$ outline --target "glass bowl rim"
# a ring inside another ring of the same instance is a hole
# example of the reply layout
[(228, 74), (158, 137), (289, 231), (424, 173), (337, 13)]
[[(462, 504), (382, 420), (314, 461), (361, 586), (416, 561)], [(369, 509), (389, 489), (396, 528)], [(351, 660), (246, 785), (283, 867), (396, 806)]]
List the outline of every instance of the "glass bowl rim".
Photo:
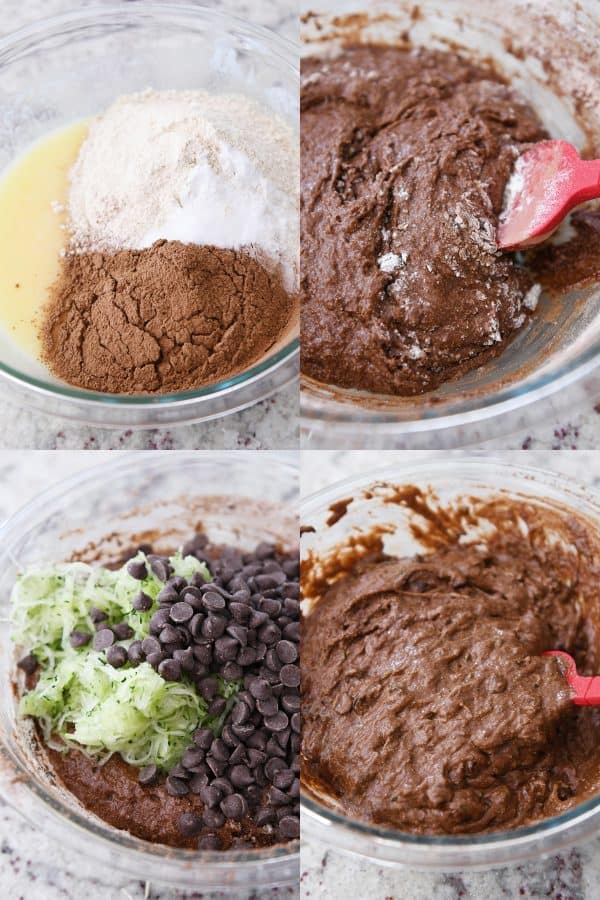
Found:
[[(296, 76), (299, 72), (297, 47), (292, 40), (269, 29), (223, 11), (203, 6), (177, 2), (171, 3), (149, 0), (142, 5), (125, 4), (117, 5), (113, 1), (108, 5), (99, 7), (95, 6), (44, 17), (0, 37), (0, 71), (6, 62), (10, 62), (10, 55), (22, 42), (41, 41), (61, 33), (62, 27), (71, 28), (92, 26), (116, 18), (125, 21), (133, 19), (140, 21), (181, 16), (216, 22), (222, 28), (269, 45), (269, 49)], [(143, 408), (181, 409), (202, 400), (223, 396), (260, 381), (261, 377), (275, 373), (285, 362), (299, 358), (300, 340), (294, 336), (277, 352), (257, 362), (241, 373), (200, 388), (161, 395), (135, 395), (115, 394), (82, 389), (62, 383), (55, 384), (42, 378), (26, 374), (0, 360), (0, 377), (27, 389), (35, 394), (98, 407)]]
[[(236, 867), (251, 877), (258, 864), (262, 868), (266, 879), (259, 882), (262, 886), (293, 883), (295, 878), (281, 877), (278, 867), (295, 865), (299, 860), (299, 840), (252, 850), (226, 851), (190, 851), (147, 842), (114, 828), (114, 834), (108, 832), (106, 823), (98, 824), (77, 810), (67, 810), (61, 802), (47, 794), (43, 788), (31, 779), (28, 768), (18, 759), (0, 731), (0, 760), (17, 772), (6, 775), (5, 766), (0, 767), (0, 796), (4, 796), (7, 803), (34, 826), (41, 827), (33, 814), (39, 810), (46, 822), (50, 819), (56, 828), (69, 835), (65, 843), (73, 849), (87, 847), (90, 856), (99, 859), (103, 852), (110, 852), (111, 861), (119, 870), (129, 874), (140, 871), (134, 865), (143, 863), (149, 867), (149, 876), (160, 883), (160, 872), (164, 870), (164, 884), (188, 885), (184, 876), (205, 865), (218, 874), (223, 876)], [(52, 514), (52, 503), (86, 486), (95, 484), (97, 488), (112, 475), (140, 474), (139, 452), (125, 451), (114, 458), (87, 467), (38, 492), (0, 525), (0, 537), (3, 547), (11, 548), (11, 541), (25, 530), (33, 512), (43, 510), (48, 517)], [(190, 464), (201, 466), (231, 464), (252, 467), (262, 460), (262, 455), (248, 457), (235, 451), (224, 453), (217, 451), (166, 451), (150, 456), (141, 473), (145, 479), (151, 477), (154, 472)], [(275, 465), (286, 477), (299, 479), (299, 462), (283, 451), (270, 451), (268, 455), (269, 466)], [(3, 787), (6, 781), (17, 781), (20, 789), (26, 792), (27, 809), (14, 803)], [(130, 862), (123, 862), (122, 854), (127, 854)]]
[[(521, 828), (470, 835), (418, 835), (373, 825), (347, 816), (320, 803), (301, 784), (301, 805), (304, 821), (318, 827), (325, 825), (341, 835), (340, 840), (330, 838), (331, 844), (339, 850), (370, 856), (376, 855), (376, 851), (362, 853), (356, 845), (360, 838), (374, 839), (381, 850), (393, 854), (384, 858), (387, 863), (418, 866), (419, 861), (427, 868), (442, 870), (455, 868), (468, 869), (493, 865), (494, 860), (482, 856), (495, 850), (513, 853), (515, 862), (537, 855), (532, 843), (542, 838), (556, 839), (560, 842), (553, 849), (573, 843), (572, 830), (578, 830), (577, 841), (600, 832), (600, 793), (564, 813)], [(301, 526), (305, 519), (351, 491), (380, 482), (404, 483), (411, 478), (420, 478), (423, 483), (429, 473), (435, 489), (435, 479), (458, 472), (462, 478), (470, 478), (473, 485), (501, 491), (518, 491), (527, 496), (527, 486), (545, 486), (560, 494), (567, 506), (571, 497), (586, 502), (585, 515), (595, 514), (600, 532), (600, 491), (592, 485), (586, 485), (570, 475), (545, 468), (520, 464), (495, 456), (475, 456), (459, 454), (449, 459), (430, 458), (420, 461), (406, 461), (375, 468), (367, 474), (354, 474), (324, 487), (301, 499)], [(477, 473), (493, 473), (499, 470), (519, 480), (516, 486), (502, 484), (499, 488), (477, 481)], [(480, 860), (457, 863), (455, 858), (464, 850), (482, 855)], [(397, 859), (395, 855), (413, 850), (419, 854), (417, 863)], [(435, 849), (440, 853), (440, 860), (428, 862), (422, 854)], [(343, 846), (344, 837), (352, 842), (352, 849)], [(510, 861), (511, 856), (506, 856), (499, 864)], [(543, 495), (529, 494), (539, 501)]]

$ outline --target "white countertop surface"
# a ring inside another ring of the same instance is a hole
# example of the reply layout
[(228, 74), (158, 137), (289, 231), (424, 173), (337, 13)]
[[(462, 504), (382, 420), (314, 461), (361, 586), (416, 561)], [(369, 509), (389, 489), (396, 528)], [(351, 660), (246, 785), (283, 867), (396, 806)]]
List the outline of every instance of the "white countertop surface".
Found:
[[(572, 847), (543, 860), (481, 872), (436, 873), (432, 874), (406, 869), (389, 868), (337, 852), (304, 834), (301, 853), (301, 897), (305, 900), (432, 900), (536, 900), (600, 900), (600, 838), (579, 846)], [(397, 463), (404, 465), (410, 460), (444, 459), (456, 454), (420, 452), (319, 452), (302, 451), (302, 496), (304, 496), (352, 475), (363, 474)], [(532, 451), (527, 454), (518, 452), (502, 454), (502, 460), (560, 472), (600, 489), (600, 454), (590, 452), (558, 453)]]
[[(298, 443), (298, 384), (291, 384), (271, 397), (246, 410), (212, 422), (183, 426), (143, 430), (91, 427), (44, 415), (13, 403), (0, 394), (0, 419), (4, 424), (0, 432), (0, 448), (71, 449), (275, 449), (296, 447)], [(297, 40), (299, 30), (296, 4), (291, 0), (203, 0), (198, 5), (226, 10), (240, 17), (265, 26), (293, 40)], [(113, 5), (109, 0), (0, 0), (0, 36), (40, 18), (87, 7)], [(144, 0), (136, 0), (137, 5), (143, 5)]]

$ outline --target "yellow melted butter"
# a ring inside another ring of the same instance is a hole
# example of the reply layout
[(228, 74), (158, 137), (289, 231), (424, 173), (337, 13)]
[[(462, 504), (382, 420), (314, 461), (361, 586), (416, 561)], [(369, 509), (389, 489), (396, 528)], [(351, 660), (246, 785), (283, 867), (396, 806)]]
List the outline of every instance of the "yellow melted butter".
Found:
[(66, 212), (56, 213), (51, 206), (55, 202), (66, 205), (69, 185), (68, 175), (88, 131), (89, 120), (76, 123), (45, 136), (15, 161), (0, 178), (0, 325), (23, 350), (37, 358), (40, 351), (39, 336), (40, 312), (48, 298), (48, 290), (59, 274), (60, 254), (68, 239), (68, 232), (60, 226), (67, 222)]

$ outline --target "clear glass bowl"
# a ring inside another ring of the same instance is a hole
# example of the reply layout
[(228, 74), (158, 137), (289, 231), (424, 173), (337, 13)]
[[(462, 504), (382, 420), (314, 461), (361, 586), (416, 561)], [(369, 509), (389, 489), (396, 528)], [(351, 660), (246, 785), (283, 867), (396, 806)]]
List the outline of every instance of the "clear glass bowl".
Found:
[[(600, 532), (600, 496), (588, 487), (578, 485), (563, 475), (514, 465), (490, 458), (474, 459), (461, 456), (453, 459), (402, 464), (341, 481), (308, 497), (301, 505), (301, 525), (315, 528), (315, 533), (304, 533), (301, 543), (302, 555), (310, 548), (318, 559), (329, 554), (351, 534), (367, 531), (378, 525), (393, 526), (393, 533), (384, 537), (384, 549), (392, 554), (411, 555), (422, 549), (408, 528), (410, 514), (395, 503), (385, 503), (382, 492), (365, 498), (361, 493), (378, 480), (393, 485), (415, 485), (422, 488), (431, 487), (443, 503), (453, 503), (460, 495), (488, 497), (501, 494), (570, 510), (587, 519), (591, 527)], [(600, 796), (589, 800), (567, 813), (525, 828), (464, 837), (418, 836), (373, 826), (344, 816), (305, 786), (302, 795), (302, 836), (316, 843), (386, 864), (426, 870), (449, 871), (494, 867), (540, 857), (600, 833)], [(354, 496), (344, 516), (330, 528), (326, 524), (331, 504)]]
[[(600, 107), (594, 102), (600, 73), (597, 50), (600, 39), (600, 21), (595, 0), (571, 4), (558, 0), (547, 0), (542, 4), (516, 0), (499, 3), (495, 0), (424, 0), (416, 5), (410, 0), (321, 0), (316, 6), (319, 15), (307, 15), (303, 30), (302, 55), (330, 53), (345, 42), (401, 43), (407, 32), (414, 43), (439, 49), (459, 48), (473, 59), (492, 59), (515, 87), (531, 101), (551, 135), (571, 141), (581, 148), (588, 140), (588, 150), (600, 156)], [(595, 372), (600, 360), (600, 285), (555, 299), (543, 297), (533, 321), (519, 332), (500, 357), (427, 394), (409, 398), (372, 394), (326, 385), (302, 376), (301, 405), (303, 441), (305, 447), (449, 447), (480, 440), (477, 427), (485, 420), (503, 416), (487, 424), (488, 438), (520, 426), (517, 411)], [(308, 0), (301, 4), (304, 11), (314, 7)], [(584, 118), (588, 135), (584, 135), (580, 120)]]
[[(146, 2), (134, 5), (124, 2), (45, 19), (0, 39), (0, 171), (6, 168), (25, 148), (45, 134), (77, 120), (97, 114), (121, 94), (146, 89), (205, 89), (215, 93), (234, 92), (250, 95), (298, 129), (298, 51), (293, 43), (267, 30), (222, 13), (193, 5)], [(201, 389), (157, 397), (114, 395), (76, 389), (54, 379), (42, 365), (19, 349), (7, 333), (0, 334), (0, 387), (15, 404), (30, 406), (43, 412), (99, 426), (145, 428), (213, 419), (246, 408), (297, 379), (299, 350), (297, 322), (265, 358), (241, 374)]]
[[(110, 561), (135, 540), (152, 539), (154, 529), (160, 534), (155, 546), (167, 550), (179, 545), (201, 524), (216, 540), (229, 541), (249, 549), (259, 540), (279, 540), (286, 546), (297, 546), (298, 468), (288, 459), (275, 453), (234, 453), (170, 453), (126, 455), (116, 462), (86, 470), (40, 494), (0, 528), (0, 616), (6, 623), (11, 588), (18, 571), (31, 562), (69, 559), (74, 552), (86, 558)], [(0, 633), (0, 795), (35, 826), (75, 851), (134, 877), (174, 887), (230, 890), (294, 885), (299, 877), (298, 841), (256, 851), (192, 852), (149, 843), (114, 828), (85, 811), (73, 796), (52, 782), (48, 772), (15, 714), (14, 656), (7, 626)]]

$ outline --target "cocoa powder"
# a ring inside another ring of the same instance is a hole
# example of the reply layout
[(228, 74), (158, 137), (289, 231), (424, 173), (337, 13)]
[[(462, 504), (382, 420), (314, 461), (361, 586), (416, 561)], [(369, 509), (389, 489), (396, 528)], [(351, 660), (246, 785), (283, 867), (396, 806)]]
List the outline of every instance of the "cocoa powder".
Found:
[(125, 250), (114, 253), (81, 253), (65, 256), (60, 276), (52, 288), (40, 332), (43, 359), (54, 375), (73, 385), (91, 390), (114, 393), (166, 393), (196, 388), (238, 373), (260, 358), (272, 347), (293, 317), (296, 300), (285, 291), (279, 280), (245, 252), (159, 240), (151, 248), (139, 251)]

